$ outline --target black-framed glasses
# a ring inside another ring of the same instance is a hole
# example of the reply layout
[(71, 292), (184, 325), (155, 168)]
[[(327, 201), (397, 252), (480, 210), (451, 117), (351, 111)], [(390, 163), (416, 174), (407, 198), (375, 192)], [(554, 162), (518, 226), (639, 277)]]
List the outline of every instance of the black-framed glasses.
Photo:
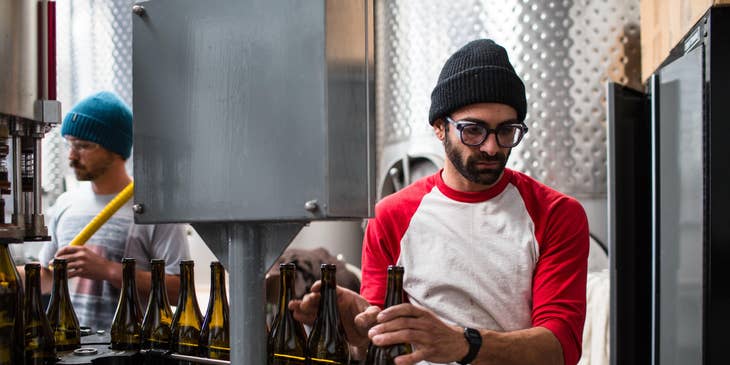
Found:
[(472, 147), (480, 146), (488, 137), (490, 133), (494, 133), (496, 137), (497, 145), (503, 148), (512, 148), (519, 144), (524, 135), (528, 130), (527, 126), (518, 122), (501, 124), (496, 128), (492, 129), (482, 123), (466, 120), (455, 121), (447, 115), (444, 119), (449, 123), (455, 125), (460, 135), (461, 142), (466, 145)]

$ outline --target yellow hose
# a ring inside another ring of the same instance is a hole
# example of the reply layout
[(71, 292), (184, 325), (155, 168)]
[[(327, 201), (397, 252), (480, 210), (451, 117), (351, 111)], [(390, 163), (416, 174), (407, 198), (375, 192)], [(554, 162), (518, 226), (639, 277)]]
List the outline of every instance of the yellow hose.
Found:
[(134, 183), (130, 182), (120, 193), (109, 202), (97, 216), (93, 218), (75, 238), (70, 242), (69, 246), (79, 246), (84, 245), (89, 238), (122, 206), (133, 196), (134, 187)]

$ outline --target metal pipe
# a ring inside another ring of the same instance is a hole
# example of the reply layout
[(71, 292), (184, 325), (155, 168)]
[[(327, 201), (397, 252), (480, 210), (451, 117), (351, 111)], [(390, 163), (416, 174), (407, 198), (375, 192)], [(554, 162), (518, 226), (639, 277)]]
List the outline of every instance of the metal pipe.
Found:
[(34, 137), (35, 146), (34, 155), (34, 164), (33, 189), (32, 202), (33, 200), (31, 216), (32, 217), (42, 213), (42, 188), (41, 177), (42, 175), (41, 170), (42, 166), (41, 162), (42, 150), (42, 133), (40, 137)]
[(262, 335), (266, 327), (264, 280), (265, 245), (262, 224), (230, 223), (228, 227), (229, 261), (230, 273), (237, 273), (229, 276), (231, 300), (230, 311), (237, 315), (231, 316), (230, 335), (231, 363), (249, 365), (266, 364), (266, 336)]
[(14, 127), (14, 132), (12, 136), (12, 147), (13, 151), (12, 158), (13, 173), (12, 184), (13, 204), (14, 210), (12, 220), (13, 218), (13, 224), (21, 228), (25, 228), (25, 215), (24, 198), (22, 190), (22, 170), (21, 161), (22, 157), (21, 144), (22, 125), (16, 119)]

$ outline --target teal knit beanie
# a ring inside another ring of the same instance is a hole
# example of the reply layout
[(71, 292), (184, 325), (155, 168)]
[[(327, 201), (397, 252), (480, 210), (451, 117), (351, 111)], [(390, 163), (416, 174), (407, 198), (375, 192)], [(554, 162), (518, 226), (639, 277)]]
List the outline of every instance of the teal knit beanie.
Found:
[(131, 110), (115, 93), (103, 91), (85, 98), (74, 106), (65, 117), (62, 124), (61, 133), (63, 137), (69, 135), (76, 138), (97, 143), (106, 149), (122, 156), (125, 160), (130, 156), (133, 140), (133, 119)]

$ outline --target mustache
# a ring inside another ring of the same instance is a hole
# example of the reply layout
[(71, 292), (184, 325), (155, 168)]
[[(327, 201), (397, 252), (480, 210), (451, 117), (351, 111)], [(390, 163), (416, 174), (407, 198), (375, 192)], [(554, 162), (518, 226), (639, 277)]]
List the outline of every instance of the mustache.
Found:
[(81, 168), (84, 166), (77, 161), (70, 161), (69, 163), (69, 167), (74, 168)]
[(481, 152), (479, 156), (477, 158), (476, 156), (471, 158), (472, 162), (498, 162), (505, 163), (507, 158), (507, 157), (504, 153), (500, 152), (498, 152), (494, 155), (490, 155), (485, 152)]

